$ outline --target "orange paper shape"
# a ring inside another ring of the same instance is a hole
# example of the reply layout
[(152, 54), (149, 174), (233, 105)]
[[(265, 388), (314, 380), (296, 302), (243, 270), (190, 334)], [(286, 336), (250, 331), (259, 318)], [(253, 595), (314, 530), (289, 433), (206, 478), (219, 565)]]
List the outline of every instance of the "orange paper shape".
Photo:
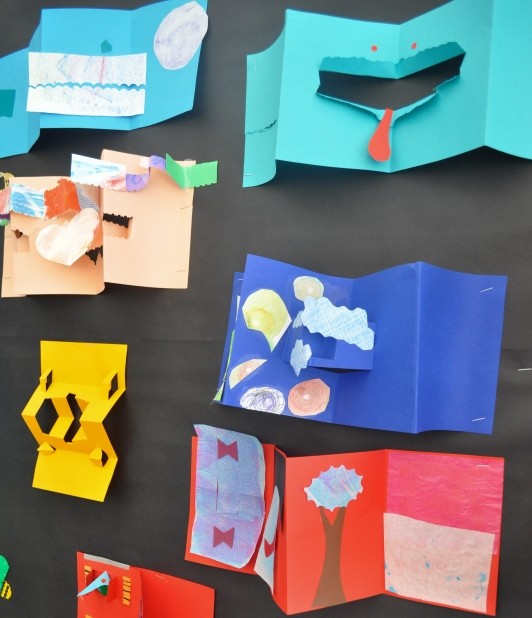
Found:
[[(188, 278), (194, 189), (181, 189), (163, 169), (151, 168), (149, 181), (143, 190), (129, 192), (101, 189), (101, 200), (104, 216), (104, 277), (106, 282), (148, 287), (180, 289), (188, 287)], [(127, 174), (143, 174), (147, 170), (140, 165), (142, 157), (111, 151), (103, 150), (101, 160), (127, 165)], [(186, 161), (181, 165), (193, 165), (194, 161)]]
[(126, 388), (125, 373), (127, 346), (120, 344), (99, 344), (41, 341), (41, 375), (38, 386), (23, 411), (22, 417), (39, 445), (33, 483), (33, 487), (103, 502), (115, 469), (118, 458), (103, 425), (104, 420)]
[(78, 618), (144, 618), (169, 618), (175, 616), (182, 618), (213, 618), (215, 593), (214, 589), (189, 581), (150, 570), (132, 566), (78, 552), (77, 557), (77, 583), (78, 591), (82, 590), (106, 570), (110, 575), (110, 583), (106, 595), (96, 590), (78, 598)]
[(53, 218), (61, 215), (70, 211), (80, 212), (80, 207), (75, 184), (71, 181), (65, 178), (61, 178), (58, 182), (56, 187), (49, 189), (44, 192), (44, 198), (47, 218)]
[[(279, 508), (275, 535), (267, 524), (257, 542), (257, 550), (246, 566), (236, 569), (191, 551), (192, 524), (196, 515), (195, 500), (197, 438), (192, 438), (191, 493), (186, 559), (208, 565), (250, 573), (261, 555), (257, 571), (271, 584), (273, 599), (286, 614), (293, 614), (383, 594), (464, 610), (495, 615), (498, 574), (504, 461), (500, 458), (410, 451), (386, 450), (328, 455), (288, 457), (273, 445), (263, 445), (266, 470), (265, 503), (268, 512), (276, 488), (280, 501), (274, 501), (274, 514)], [(264, 568), (264, 557), (273, 559), (273, 567)]]

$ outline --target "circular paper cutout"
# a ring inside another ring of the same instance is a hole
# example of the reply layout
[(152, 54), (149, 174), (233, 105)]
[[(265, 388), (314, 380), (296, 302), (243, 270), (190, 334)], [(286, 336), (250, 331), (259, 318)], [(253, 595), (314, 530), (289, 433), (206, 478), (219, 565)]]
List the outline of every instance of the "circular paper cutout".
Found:
[(277, 414), (281, 414), (285, 407), (285, 401), (283, 393), (280, 391), (271, 387), (256, 387), (248, 390), (242, 397), (239, 404), (244, 408), (248, 409)]
[(288, 397), (288, 406), (293, 415), (305, 417), (316, 415), (325, 411), (329, 401), (330, 395), (330, 387), (320, 379), (313, 379), (301, 382), (293, 387), (290, 391)]
[(161, 65), (165, 68), (171, 70), (181, 69), (188, 64), (198, 49), (207, 30), (208, 24), (208, 17), (203, 8), (196, 2), (189, 2), (171, 11), (161, 22), (154, 38), (154, 52)]
[(296, 278), (293, 283), (294, 289), (294, 293), (297, 299), (303, 301), (309, 296), (317, 299), (322, 297), (324, 292), (324, 286), (322, 282), (315, 277), (309, 276), (302, 276)]

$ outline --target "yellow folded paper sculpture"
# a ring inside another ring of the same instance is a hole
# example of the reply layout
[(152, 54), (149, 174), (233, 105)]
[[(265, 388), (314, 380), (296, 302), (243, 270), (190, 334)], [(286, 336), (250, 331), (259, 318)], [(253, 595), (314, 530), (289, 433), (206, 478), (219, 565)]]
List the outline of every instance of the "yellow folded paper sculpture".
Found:
[(38, 455), (33, 482), (33, 487), (103, 502), (115, 469), (118, 458), (102, 423), (126, 388), (125, 373), (127, 345), (41, 341), (41, 375), (39, 384), (22, 413), (22, 417), (38, 443)]

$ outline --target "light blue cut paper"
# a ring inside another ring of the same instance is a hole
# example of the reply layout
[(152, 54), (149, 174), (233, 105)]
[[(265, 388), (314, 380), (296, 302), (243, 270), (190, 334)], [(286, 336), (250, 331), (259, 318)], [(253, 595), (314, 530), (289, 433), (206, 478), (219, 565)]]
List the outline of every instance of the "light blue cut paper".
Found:
[(300, 375), (301, 370), (307, 368), (309, 361), (312, 356), (312, 352), (311, 348), (309, 344), (303, 344), (303, 341), (301, 339), (297, 339), (291, 353), (290, 358), (290, 363), (297, 377)]
[[(34, 34), (28, 48), (0, 59), (0, 90), (15, 90), (16, 94), (11, 117), (0, 116), (0, 158), (28, 152), (39, 136), (40, 128), (88, 128), (130, 130), (154, 124), (188, 111), (193, 107), (196, 80), (201, 44), (187, 65), (175, 70), (163, 68), (154, 51), (154, 37), (161, 22), (171, 11), (189, 3), (183, 0), (164, 0), (133, 10), (89, 9), (46, 9), (42, 11), (41, 21)], [(147, 54), (146, 92), (144, 113), (128, 117), (66, 115), (50, 113), (26, 112), (26, 106), (29, 83), (28, 52), (41, 52), (101, 56), (103, 41), (111, 45), (110, 57), (131, 54)], [(208, 0), (196, 0), (197, 4), (206, 10)]]
[[(238, 568), (245, 566), (253, 555), (264, 523), (265, 515), (264, 491), (265, 487), (265, 468), (263, 447), (255, 437), (228, 430), (220, 429), (204, 425), (196, 425), (195, 429), (198, 436), (195, 485), (195, 517), (193, 525), (191, 541), (191, 553), (211, 558)], [(224, 542), (214, 545), (215, 528), (223, 533), (234, 530), (234, 534), (232, 547)], [(228, 446), (237, 443), (238, 461), (227, 455), (219, 457), (219, 441)]]
[(350, 310), (346, 307), (335, 307), (328, 298), (324, 297), (319, 298), (307, 297), (304, 301), (305, 308), (301, 315), (302, 324), (312, 333), (318, 333), (325, 337), (330, 337), (353, 344), (366, 351), (374, 348), (374, 331), (368, 327), (367, 312), (360, 308)]
[[(455, 0), (400, 25), (362, 21), (290, 10), (286, 14), (284, 31), (270, 48), (247, 58), (244, 187), (263, 184), (275, 177), (277, 160), (331, 167), (392, 172), (444, 159), (484, 146), (489, 146), (523, 158), (532, 158), (532, 73), (528, 68), (532, 54), (532, 2), (528, 0)], [(392, 153), (388, 160), (380, 162), (373, 159), (368, 152), (368, 144), (387, 105), (379, 109), (345, 102), (317, 94), (320, 84), (320, 68), (356, 74), (398, 79), (457, 54), (461, 49), (465, 53), (458, 76), (448, 80), (414, 103), (394, 111), (390, 137)]]
[(126, 165), (103, 161), (102, 160), (75, 154), (72, 154), (70, 175), (73, 182), (77, 183), (101, 186), (107, 182), (116, 179), (122, 179), (125, 187), (127, 169)]
[(319, 507), (332, 511), (336, 508), (341, 507), (346, 507), (351, 501), (356, 499), (359, 493), (363, 492), (362, 480), (363, 476), (357, 474), (354, 469), (348, 469), (343, 465), (336, 468), (332, 466), (327, 470), (320, 473), (318, 477), (314, 478), (309, 486), (304, 488), (308, 500), (312, 501)]
[(304, 299), (305, 309), (299, 312), (294, 319), (285, 342), (283, 358), (290, 363), (297, 377), (307, 367), (338, 370), (371, 370), (373, 365), (373, 353), (375, 338), (376, 324), (367, 322), (367, 312), (362, 309), (349, 310), (346, 306), (337, 307), (326, 297), (318, 298), (308, 297)]
[(78, 593), (78, 597), (86, 595), (94, 591), (103, 586), (108, 586), (110, 582), (110, 577), (107, 571), (105, 571), (99, 576), (84, 589)]

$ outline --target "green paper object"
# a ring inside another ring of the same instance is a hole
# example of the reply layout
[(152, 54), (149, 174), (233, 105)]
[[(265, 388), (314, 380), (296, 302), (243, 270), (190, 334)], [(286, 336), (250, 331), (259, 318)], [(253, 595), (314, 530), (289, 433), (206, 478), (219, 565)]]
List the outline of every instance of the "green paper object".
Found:
[(217, 170), (218, 162), (216, 161), (185, 166), (173, 160), (170, 155), (166, 154), (166, 171), (181, 188), (194, 188), (217, 183)]
[(4, 556), (0, 555), (0, 597), (7, 600), (11, 597), (12, 593), (10, 585), (6, 580), (6, 577), (9, 570), (9, 564)]

